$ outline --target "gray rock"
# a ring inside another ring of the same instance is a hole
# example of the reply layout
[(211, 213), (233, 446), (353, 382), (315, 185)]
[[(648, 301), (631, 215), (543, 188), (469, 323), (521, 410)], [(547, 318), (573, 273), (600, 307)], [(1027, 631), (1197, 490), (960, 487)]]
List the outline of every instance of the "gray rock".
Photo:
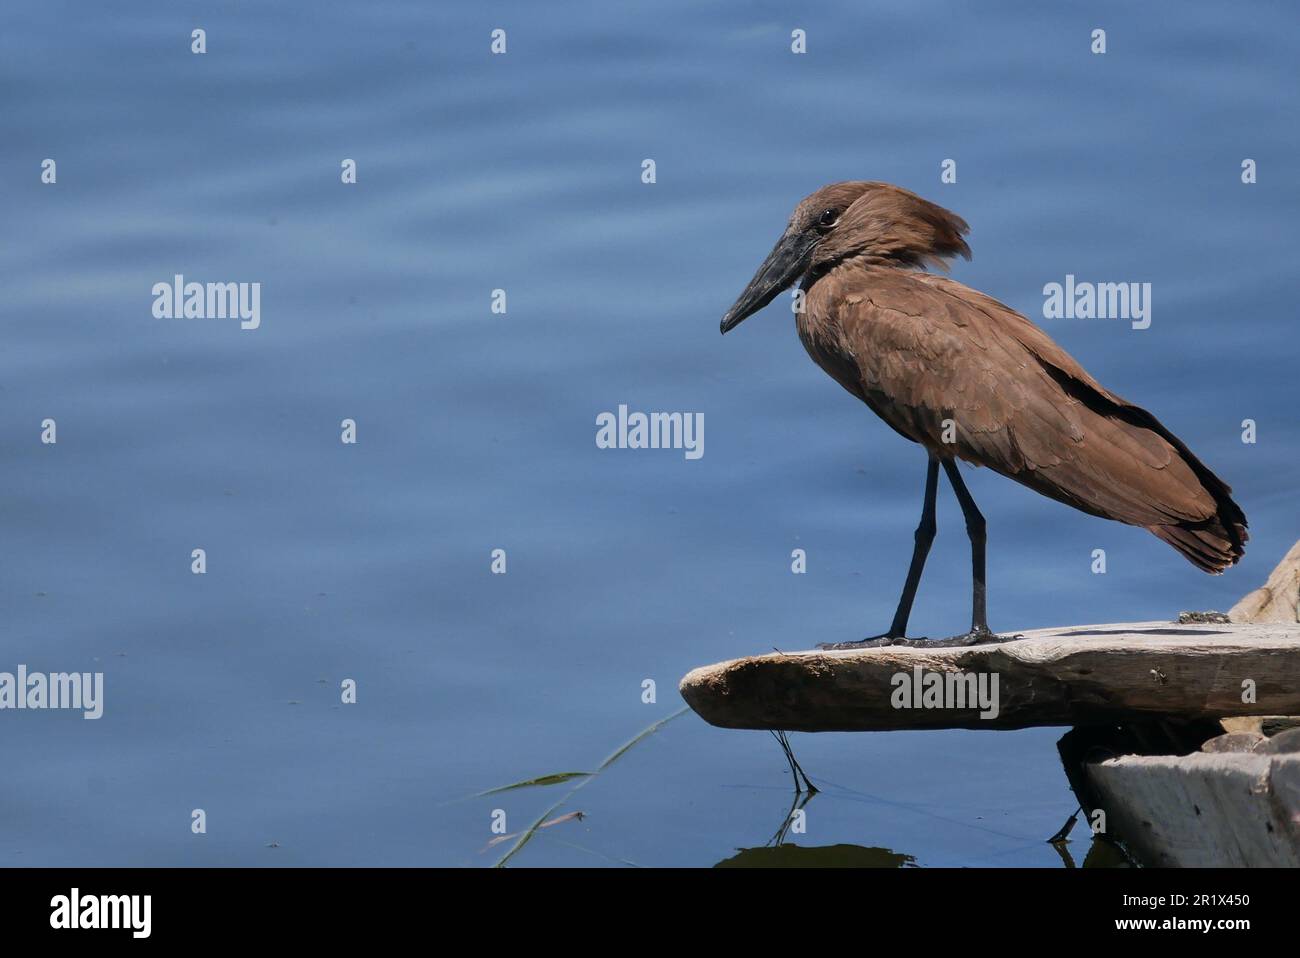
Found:
[(1278, 733), (1270, 738), (1266, 738), (1263, 743), (1255, 747), (1254, 751), (1261, 754), (1277, 754), (1300, 753), (1300, 728), (1292, 728)]
[(1204, 752), (1216, 753), (1229, 752), (1248, 752), (1255, 751), (1268, 740), (1262, 734), (1255, 732), (1232, 732), (1212, 738), (1203, 743), (1200, 749)]

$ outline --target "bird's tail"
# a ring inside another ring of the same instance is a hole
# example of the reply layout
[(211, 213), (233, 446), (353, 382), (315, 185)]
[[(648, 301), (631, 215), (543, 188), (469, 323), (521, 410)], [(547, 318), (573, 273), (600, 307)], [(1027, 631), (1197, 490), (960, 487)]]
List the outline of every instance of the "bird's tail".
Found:
[(1217, 509), (1215, 515), (1200, 521), (1150, 525), (1145, 527), (1163, 541), (1169, 544), (1200, 569), (1212, 574), (1220, 574), (1244, 555), (1244, 544), (1249, 538), (1245, 513), (1231, 497), (1231, 488), (1209, 469), (1180, 441), (1164, 430), (1166, 434), (1200, 481), (1203, 487), (1213, 498)]
[[(1196, 481), (1205, 495), (1194, 496), (1204, 504), (1195, 514), (1196, 518), (1186, 518), (1173, 522), (1148, 523), (1134, 517), (1122, 520), (1143, 527), (1171, 546), (1197, 567), (1211, 574), (1220, 574), (1244, 555), (1244, 544), (1249, 538), (1245, 513), (1233, 499), (1231, 487), (1206, 466), (1185, 444), (1149, 412), (1104, 389), (1056, 346), (1060, 358), (1048, 368), (1070, 395), (1123, 431), (1136, 430), (1154, 433), (1167, 443), (1172, 454), (1182, 461), (1184, 481)], [(1151, 501), (1160, 502), (1163, 497), (1157, 493)]]
[(1244, 543), (1249, 537), (1241, 509), (1226, 495), (1221, 502), (1220, 512), (1214, 518), (1202, 522), (1173, 525), (1152, 525), (1145, 527), (1159, 538), (1169, 544), (1200, 569), (1212, 574), (1219, 574), (1239, 560), (1244, 553)]

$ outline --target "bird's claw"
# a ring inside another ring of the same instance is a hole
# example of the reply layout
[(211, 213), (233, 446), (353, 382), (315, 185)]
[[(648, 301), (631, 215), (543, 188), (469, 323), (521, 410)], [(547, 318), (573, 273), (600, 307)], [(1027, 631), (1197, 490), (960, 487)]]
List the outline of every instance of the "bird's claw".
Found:
[(815, 647), (820, 650), (855, 650), (899, 646), (923, 648), (967, 647), (976, 645), (993, 644), (1024, 638), (1022, 634), (999, 635), (987, 629), (973, 629), (967, 633), (943, 639), (932, 640), (925, 637), (910, 638), (899, 636), (882, 635), (851, 642), (829, 643), (820, 643)]
[(856, 641), (833, 643), (820, 643), (815, 647), (821, 650), (856, 650), (896, 646), (908, 646), (927, 645), (929, 640), (924, 637), (910, 638), (902, 636), (893, 636), (885, 634)]
[(1024, 638), (1022, 634), (999, 635), (986, 628), (974, 628), (967, 633), (928, 643), (929, 647), (964, 647), (999, 643)]

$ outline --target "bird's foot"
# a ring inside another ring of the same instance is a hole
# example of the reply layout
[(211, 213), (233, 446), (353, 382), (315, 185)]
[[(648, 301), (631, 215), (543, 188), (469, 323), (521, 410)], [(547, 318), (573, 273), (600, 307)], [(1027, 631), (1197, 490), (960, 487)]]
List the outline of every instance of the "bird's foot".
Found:
[(909, 638), (902, 636), (891, 635), (886, 633), (856, 641), (833, 643), (820, 643), (815, 647), (821, 650), (856, 650), (894, 646), (913, 646), (930, 644), (926, 637)]
[(1023, 638), (1022, 634), (999, 635), (986, 628), (975, 628), (964, 634), (925, 643), (927, 647), (964, 647), (1005, 642)]
[(924, 648), (968, 647), (977, 645), (994, 644), (1023, 638), (1022, 634), (999, 635), (986, 628), (975, 628), (967, 633), (942, 639), (929, 639), (925, 637), (910, 638), (886, 634), (867, 638), (859, 641), (834, 643), (820, 643), (816, 647), (821, 650), (859, 650), (873, 648), (900, 646)]

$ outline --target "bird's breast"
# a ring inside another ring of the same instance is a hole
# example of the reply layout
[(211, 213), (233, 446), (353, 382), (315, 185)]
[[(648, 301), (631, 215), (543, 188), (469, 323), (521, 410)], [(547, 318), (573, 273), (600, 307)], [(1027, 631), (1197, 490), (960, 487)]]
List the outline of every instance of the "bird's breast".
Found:
[(860, 370), (855, 358), (842, 339), (839, 325), (835, 320), (832, 303), (824, 296), (815, 295), (817, 291), (815, 287), (805, 299), (804, 308), (796, 313), (796, 328), (800, 339), (812, 360), (851, 393), (861, 399), (865, 398), (861, 389)]
[(797, 314), (796, 325), (800, 339), (812, 359), (847, 391), (861, 401), (904, 438), (930, 446), (936, 427), (927, 420), (927, 410), (915, 408), (894, 392), (881, 388), (880, 366), (897, 366), (900, 354), (881, 339), (873, 325), (874, 310), (862, 308), (869, 296), (862, 289), (850, 286), (844, 278), (833, 273), (808, 290), (803, 311)]

